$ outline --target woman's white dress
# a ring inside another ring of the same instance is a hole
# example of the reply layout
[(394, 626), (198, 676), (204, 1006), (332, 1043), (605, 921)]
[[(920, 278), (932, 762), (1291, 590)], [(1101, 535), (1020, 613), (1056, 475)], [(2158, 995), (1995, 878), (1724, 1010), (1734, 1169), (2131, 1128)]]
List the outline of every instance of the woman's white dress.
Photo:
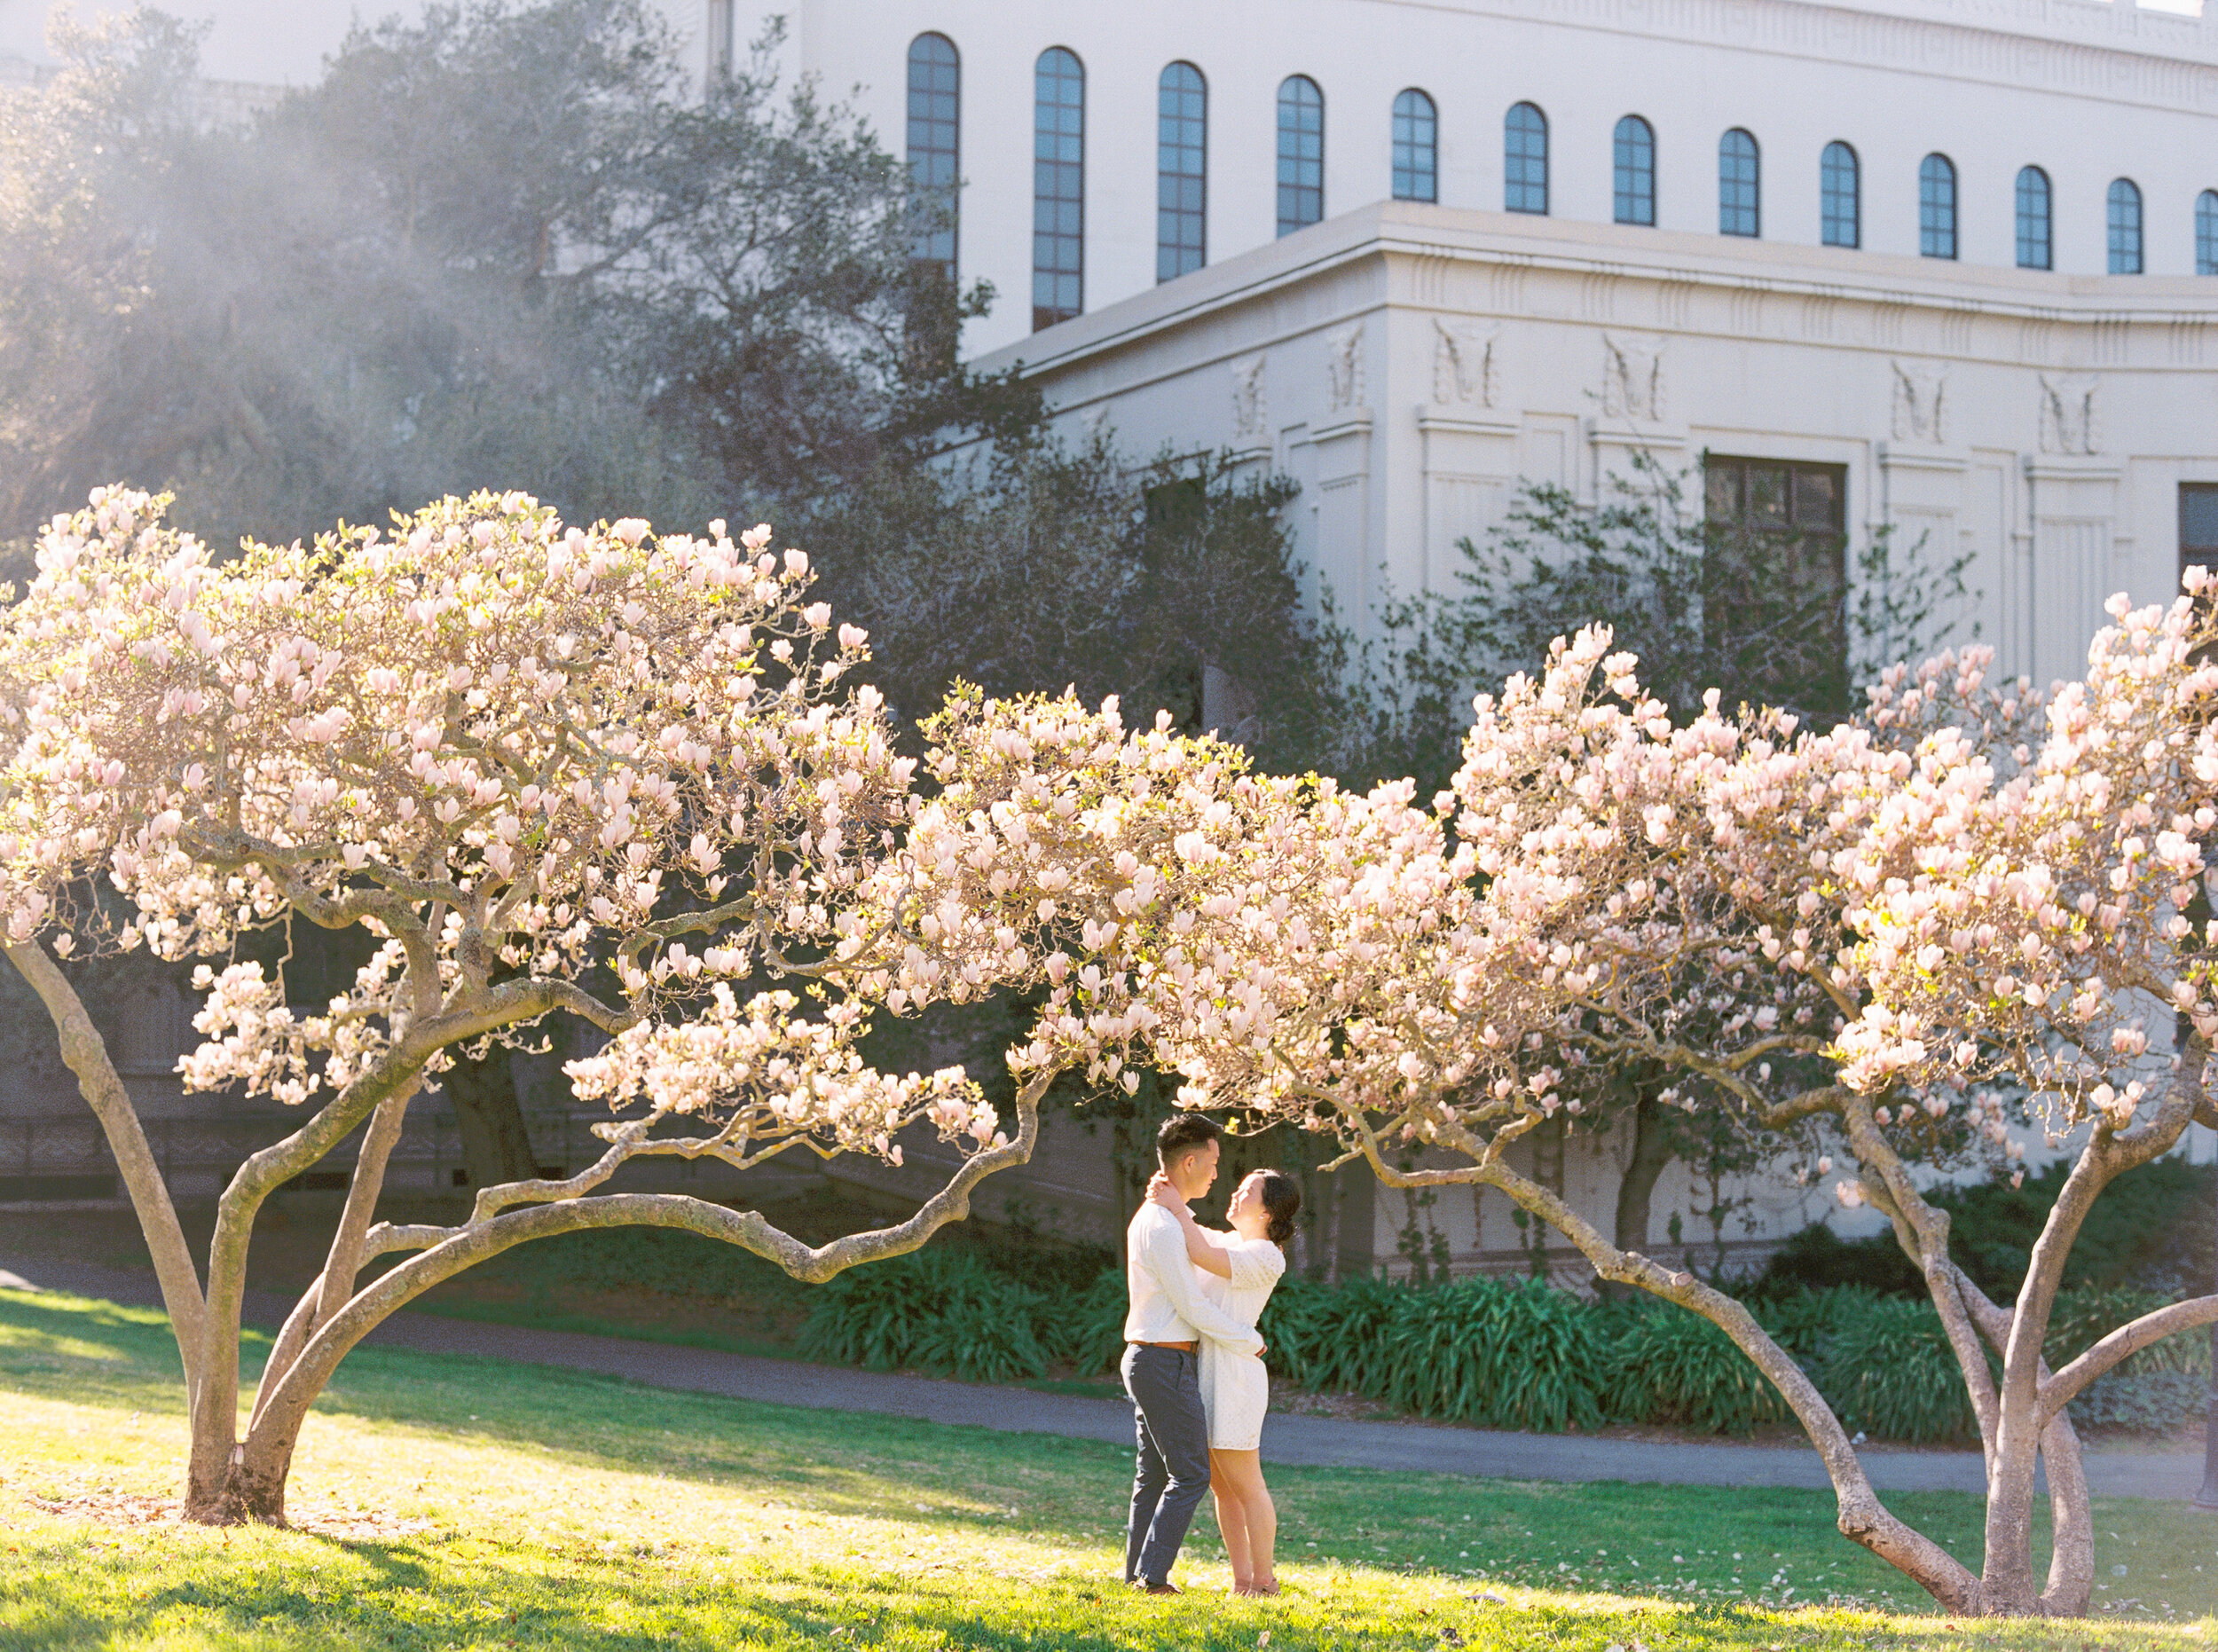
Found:
[[(1199, 1352), (1199, 1380), (1207, 1420), (1209, 1445), (1215, 1450), (1257, 1451), (1268, 1400), (1268, 1380), (1262, 1358), (1203, 1338)], [(1204, 1271), (1200, 1277), (1203, 1291), (1244, 1325), (1254, 1327), (1286, 1265), (1279, 1247), (1267, 1239), (1251, 1240), (1232, 1237), (1223, 1247), (1231, 1270), (1229, 1279)]]

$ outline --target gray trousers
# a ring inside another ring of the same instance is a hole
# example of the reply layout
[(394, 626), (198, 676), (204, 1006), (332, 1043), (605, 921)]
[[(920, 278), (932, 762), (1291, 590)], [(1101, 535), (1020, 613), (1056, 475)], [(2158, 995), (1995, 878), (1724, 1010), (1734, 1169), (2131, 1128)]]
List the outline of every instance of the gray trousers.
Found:
[(1135, 1405), (1137, 1462), (1128, 1524), (1125, 1569), (1127, 1582), (1165, 1583), (1210, 1479), (1207, 1420), (1199, 1391), (1197, 1354), (1173, 1349), (1129, 1344), (1121, 1365), (1125, 1387)]

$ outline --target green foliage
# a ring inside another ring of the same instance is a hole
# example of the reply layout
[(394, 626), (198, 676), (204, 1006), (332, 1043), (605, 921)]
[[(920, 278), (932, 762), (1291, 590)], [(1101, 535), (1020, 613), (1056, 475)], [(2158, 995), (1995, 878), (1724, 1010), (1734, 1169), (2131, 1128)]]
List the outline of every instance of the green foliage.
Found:
[(1751, 1311), (1769, 1334), (1806, 1368), (1813, 1362), (1822, 1343), (1847, 1321), (1866, 1312), (1876, 1294), (1856, 1285), (1819, 1289), (1798, 1290), (1772, 1298), (1756, 1298), (1750, 1302)]
[(1664, 1303), (1635, 1315), (1615, 1350), (1621, 1378), (1614, 1398), (1620, 1414), (1632, 1420), (1678, 1425), (1705, 1433), (1744, 1436), (1758, 1426), (1791, 1420), (1791, 1412), (1774, 1387), (1720, 1329), (1708, 1320), (1674, 1304)]
[(801, 1351), (811, 1357), (877, 1370), (912, 1369), (976, 1381), (1005, 1382), (1042, 1375), (1050, 1357), (1039, 1333), (1053, 1309), (1049, 1295), (1001, 1275), (970, 1255), (924, 1251), (851, 1270), (820, 1288), (802, 1333)]
[(1844, 536), (1792, 526), (1782, 502), (1774, 531), (1759, 507), (1711, 508), (1699, 473), (1673, 473), (1640, 451), (1629, 475), (1611, 476), (1593, 505), (1561, 485), (1524, 481), (1483, 547), (1464, 539), (1456, 589), (1388, 599), (1378, 616), (1385, 641), (1362, 660), (1372, 723), (1358, 768), (1375, 776), (1415, 775), (1423, 797), (1452, 772), (1473, 691), (1545, 660), (1551, 641), (1593, 622), (1611, 625), (1617, 647), (1639, 654), (1640, 680), (1682, 720), (1699, 712), (1706, 689), (1718, 689), (1725, 705), (1767, 704), (1830, 720), (1851, 711), (1852, 690), (1898, 659), (1918, 657), (1942, 644), (1964, 599), (1967, 556), (1936, 562), (1922, 542), (1899, 547), (1884, 525), (1858, 546), (1852, 599)]
[(1289, 1280), (1278, 1290), (1261, 1326), (1272, 1366), (1304, 1387), (1349, 1391), (1423, 1415), (1484, 1426), (1550, 1432), (1600, 1426), (1613, 1364), (1611, 1341), (1592, 1304), (1536, 1282), (1468, 1278), (1420, 1289), (1374, 1279), (1333, 1286)]
[(178, 492), (178, 520), (220, 540), (248, 531), (276, 539), (473, 486), (523, 487), (577, 517), (635, 514), (697, 523), (753, 502), (823, 497), (892, 452), (914, 459), (967, 436), (1038, 427), (1038, 396), (1012, 379), (975, 381), (953, 358), (955, 325), (988, 300), (917, 276), (906, 169), (851, 112), (819, 104), (810, 85), (779, 87), (763, 53), (699, 92), (684, 42), (647, 0), (478, 0), (353, 28), (319, 80), (242, 125), (210, 126), (195, 75), (195, 32), (147, 10), (57, 35), (62, 69), (0, 116), (0, 526), (16, 531), (118, 476)]
[[(2213, 1199), (2212, 1170), (2175, 1156), (2158, 1159), (2124, 1172), (2112, 1182), (2089, 1212), (2065, 1263), (2061, 1285), (2065, 1291), (2106, 1291), (2146, 1274), (2206, 1282), (2213, 1275), (2207, 1215)], [(1951, 1255), (1989, 1296), (2002, 1302), (2015, 1296), (2030, 1260), (2031, 1249), (2060, 1192), (2070, 1166), (2060, 1161), (2014, 1187), (2001, 1180), (1931, 1191), (1927, 1200), (1951, 1216)], [(1889, 1231), (1844, 1241), (1821, 1222), (1795, 1235), (1776, 1253), (1750, 1290), (1758, 1298), (1848, 1284), (1896, 1295), (1923, 1296), (1924, 1282)]]
[(942, 463), (918, 466), (898, 457), (868, 469), (791, 527), (815, 555), (822, 596), (872, 635), (872, 679), (904, 715), (920, 716), (962, 680), (995, 696), (1074, 688), (1089, 704), (1117, 695), (1130, 722), (1144, 723), (1163, 709), (1187, 732), (1212, 727), (1247, 745), (1264, 765), (1296, 770), (1322, 764), (1338, 746), (1347, 713), (1340, 697), (1344, 638), (1309, 618), (1282, 514), (1295, 492), (1286, 478), (1252, 475), (1218, 457), (1160, 460), (1139, 470), (1104, 436), (1076, 448), (1043, 437)]
[(2206, 1412), (2209, 1397), (2208, 1379), (2175, 1370), (2152, 1370), (2142, 1372), (2112, 1373), (2097, 1380), (2069, 1404), (2068, 1410), (2075, 1427), (2158, 1436), (2171, 1435)]
[(1302, 1387), (1321, 1391), (1370, 1392), (1380, 1378), (1376, 1370), (1377, 1352), (1394, 1318), (1411, 1294), (1408, 1287), (1382, 1279), (1361, 1278), (1333, 1285), (1288, 1278), (1275, 1290), (1258, 1327), (1267, 1342), (1270, 1365)]
[(1874, 1436), (1919, 1444), (1958, 1442), (1976, 1437), (1977, 1424), (1955, 1356), (1937, 1312), (1930, 1302), (1878, 1297), (1841, 1318), (1816, 1349), (1812, 1376), (1845, 1427)]
[(1839, 1288), (1854, 1288), (1882, 1294), (1905, 1295), (1923, 1294), (1923, 1277), (1905, 1255), (1891, 1231), (1845, 1240), (1821, 1220), (1791, 1235), (1768, 1260), (1764, 1270), (1744, 1293), (1755, 1300), (1772, 1300)]
[[(2213, 1200), (2213, 1170), (2169, 1155), (2131, 1168), (2111, 1182), (2088, 1215), (2066, 1262), (2062, 1284), (2065, 1289), (2114, 1287), (2151, 1263), (2183, 1267), (2199, 1283), (2212, 1278), (2212, 1259), (2177, 1255), (2175, 1248), (2196, 1207), (2206, 1211)], [(1999, 1180), (1928, 1195), (1931, 1201), (1952, 1215), (1951, 1254), (1990, 1296), (2013, 1296), (2025, 1275), (2033, 1247), (2063, 1187), (2071, 1162), (2061, 1160), (2015, 1188)]]
[(1104, 1269), (1089, 1286), (1054, 1317), (1048, 1333), (1048, 1346), (1068, 1363), (1079, 1377), (1093, 1376), (1116, 1368), (1124, 1347), (1123, 1328), (1128, 1309), (1128, 1278), (1121, 1265)]

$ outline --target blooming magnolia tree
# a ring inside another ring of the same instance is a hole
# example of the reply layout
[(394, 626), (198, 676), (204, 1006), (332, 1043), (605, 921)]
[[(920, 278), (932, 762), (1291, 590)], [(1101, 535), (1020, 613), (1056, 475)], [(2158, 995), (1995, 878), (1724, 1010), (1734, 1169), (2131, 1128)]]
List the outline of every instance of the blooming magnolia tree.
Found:
[[(1073, 1061), (1118, 1070), (1140, 1019), (1113, 959), (1135, 912), (1157, 896), (1133, 852), (1192, 829), (1188, 800), (1231, 780), (1160, 732), (1128, 737), (1111, 707), (959, 702), (934, 726), (928, 779), (894, 751), (879, 696), (847, 685), (866, 639), (806, 600), (806, 558), (767, 550), (768, 531), (656, 538), (637, 520), (581, 531), (521, 495), (444, 500), (385, 534), (361, 529), (216, 563), (202, 546), (161, 526), (159, 500), (110, 489), (42, 534), (35, 582), (0, 623), (0, 895), (8, 956), (42, 996), (136, 1205), (176, 1331), (191, 1400), (187, 1513), (201, 1521), (282, 1520), (288, 1464), (307, 1411), (343, 1355), (381, 1319), (440, 1280), (530, 1238), (623, 1223), (683, 1228), (745, 1247), (806, 1280), (915, 1247), (967, 1209), (980, 1180), (1029, 1157), (1044, 1088)], [(514, 1037), (556, 1010), (584, 1017), (612, 1041), (570, 1071), (578, 1093), (610, 1103), (601, 1159), (575, 1176), (484, 1188), (455, 1226), (380, 1223), (375, 1208), (408, 1106), (458, 1048)], [(100, 948), (199, 960), (201, 1045), (180, 1064), (188, 1086), (269, 1094), (301, 1112), (296, 1129), (245, 1161), (221, 1196), (202, 1285), (131, 1102), (59, 959)], [(672, 1194), (604, 1192), (626, 1162), (669, 1154), (747, 1167), (791, 1151), (901, 1157), (900, 1133), (915, 1127), (963, 1145), (961, 1166), (911, 1219), (812, 1248), (751, 1212)], [(283, 1326), (240, 1432), (239, 1324), (249, 1231), (270, 1192), (353, 1141), (356, 1152), (342, 1218), (319, 1275)], [(1038, 1023), (1011, 1051), (1016, 1118), (1002, 1121), (963, 1073), (882, 1074), (860, 1048), (873, 1017), (1005, 989), (1045, 989)], [(288, 1008), (282, 979), (234, 955), (249, 932), (290, 922), (366, 930), (378, 948), (348, 990), (305, 1015)], [(366, 1263), (397, 1253), (407, 1258), (365, 1284)]]
[[(1979, 657), (1892, 673), (1861, 720), (1818, 733), (1768, 712), (1726, 718), (1715, 699), (1679, 728), (1599, 631), (1557, 646), (1544, 673), (1480, 699), (1453, 791), (1422, 807), (1405, 782), (1356, 798), (1323, 787), (1243, 834), (1236, 886), (1196, 946), (1213, 1001), (1179, 1004), (1177, 958), (1158, 974), (1163, 1055), (1187, 1074), (1192, 1100), (1245, 1105), (1340, 1134), (1392, 1185), (1492, 1185), (1573, 1241), (1602, 1277), (1676, 1302), (1716, 1323), (1772, 1381), (1828, 1464), (1844, 1532), (1907, 1573), (1954, 1612), (2082, 1612), (2092, 1584), (2091, 1522), (2078, 1445), (2063, 1405), (2090, 1379), (2162, 1333), (2218, 1318), (2218, 1298), (2182, 1304), (2121, 1328), (2062, 1373), (2040, 1365), (2055, 1284), (2087, 1206), (2111, 1176), (2172, 1145), (2192, 1116), (2214, 1116), (2200, 1078), (2214, 1010), (2201, 934), (2184, 924), (2218, 768), (2203, 710), (2218, 679), (2191, 651), (2217, 633), (2206, 607), (2186, 602), (2098, 639), (2088, 684), (2060, 697), (2038, 754), (2018, 740), (2034, 709), (2025, 695), (1989, 692)], [(1976, 1574), (1884, 1506), (1837, 1417), (1805, 1373), (1731, 1294), (1611, 1240), (1511, 1158), (1512, 1145), (1546, 1119), (1583, 1113), (1605, 1089), (1591, 1074), (1631, 1058), (1678, 1074), (1678, 1104), (1719, 1114), (1785, 1163), (1832, 1170), (1829, 1149), (1854, 1158), (1844, 1200), (1881, 1208), (1924, 1278), (1959, 1360), (1991, 1467), (1987, 1559)], [(2014, 1105), (2040, 1115), (2078, 1164), (2017, 1302), (1993, 1304), (1947, 1258), (1946, 1215), (1921, 1198), (1915, 1167), (1987, 1152), (2007, 1165)], [(2036, 1454), (2046, 1456), (2057, 1541), (2045, 1589), (2032, 1577), (2030, 1512)], [(2151, 1055), (2170, 1005), (2193, 1020), (2183, 1062)], [(2008, 1076), (2032, 1103), (2007, 1103), (1980, 1080)], [(1402, 1146), (1434, 1149), (1421, 1168), (1396, 1163)]]

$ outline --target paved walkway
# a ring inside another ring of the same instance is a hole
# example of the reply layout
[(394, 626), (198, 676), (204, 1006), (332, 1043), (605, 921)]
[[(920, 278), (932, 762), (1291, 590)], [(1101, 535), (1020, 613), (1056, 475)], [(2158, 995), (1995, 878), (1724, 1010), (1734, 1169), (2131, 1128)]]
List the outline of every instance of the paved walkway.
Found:
[[(367, 1340), (374, 1344), (595, 1372), (666, 1388), (815, 1408), (899, 1415), (943, 1424), (1126, 1443), (1133, 1437), (1130, 1407), (1108, 1400), (815, 1365), (619, 1338), (502, 1326), (405, 1311), (391, 1318)], [(1278, 1463), (1449, 1473), (1523, 1480), (1827, 1488), (1821, 1459), (1811, 1448), (1538, 1435), (1409, 1422), (1378, 1422), (1274, 1414), (1266, 1426), (1262, 1456)], [(2103, 1449), (2086, 1455), (2089, 1483), (2096, 1494), (2187, 1500), (2202, 1483), (2200, 1453)], [(1978, 1452), (1872, 1449), (1862, 1454), (1872, 1482), (1881, 1491), (1983, 1490), (1984, 1475)], [(78, 1263), (47, 1263), (0, 1272), (0, 1284), (77, 1293), (134, 1304), (160, 1305), (153, 1276)], [(288, 1305), (272, 1294), (251, 1292), (248, 1318), (275, 1326)]]

